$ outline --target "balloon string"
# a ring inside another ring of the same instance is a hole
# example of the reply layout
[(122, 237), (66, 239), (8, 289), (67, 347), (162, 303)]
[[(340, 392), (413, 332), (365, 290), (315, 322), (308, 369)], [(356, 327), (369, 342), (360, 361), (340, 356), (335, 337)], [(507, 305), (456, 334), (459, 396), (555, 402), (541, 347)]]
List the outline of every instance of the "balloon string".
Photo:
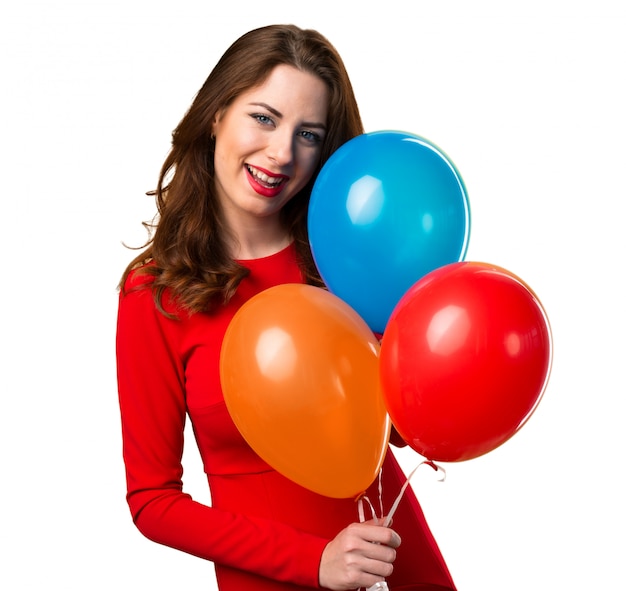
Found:
[(360, 523), (365, 522), (364, 501), (368, 503), (372, 517), (379, 521), (382, 519), (383, 515), (382, 485), (382, 467), (378, 475), (378, 496), (380, 513), (377, 514), (372, 503), (366, 493), (363, 493), (357, 497), (357, 503)]
[(365, 521), (364, 502), (367, 502), (373, 517), (377, 517), (373, 506), (369, 498), (363, 493), (357, 500), (358, 505), (359, 519), (362, 524)]
[(383, 468), (381, 467), (379, 471), (378, 478), (378, 494), (380, 514), (380, 518), (381, 520), (384, 514), (383, 501), (383, 495), (382, 474)]
[[(363, 502), (367, 501), (373, 516), (379, 521), (383, 516), (382, 487), (382, 467), (378, 476), (378, 491), (380, 510), (380, 516), (377, 515), (372, 504), (367, 495), (363, 494), (358, 500), (360, 521), (363, 522), (365, 519), (363, 508)], [(379, 581), (366, 589), (366, 591), (390, 591), (386, 581)]]
[(389, 591), (389, 588), (386, 581), (381, 581), (376, 583), (370, 587), (368, 587), (366, 591)]
[[(393, 504), (389, 514), (384, 518), (383, 527), (389, 527), (393, 517), (411, 479), (417, 470), (422, 465), (429, 465), (433, 470), (442, 472), (442, 476), (439, 479), (440, 483), (446, 480), (446, 472), (444, 468), (429, 460), (424, 460), (414, 468), (408, 476)], [(374, 517), (377, 517), (372, 504), (367, 496), (363, 494), (358, 499), (359, 518), (362, 523), (365, 519), (364, 510), (364, 501), (367, 502)], [(386, 581), (380, 581), (369, 587), (365, 591), (390, 591)], [(380, 507), (381, 511), (379, 516), (383, 517), (382, 488), (382, 468), (378, 478), (378, 488)]]
[(388, 528), (391, 523), (394, 514), (406, 489), (409, 485), (411, 479), (419, 467), (426, 464), (436, 471), (441, 471), (443, 474), (439, 481), (442, 482), (446, 479), (446, 473), (445, 469), (429, 460), (425, 460), (415, 467), (408, 476), (397, 497), (395, 500), (389, 513), (386, 517), (383, 526)]
[[(382, 491), (382, 468), (378, 476), (378, 491), (380, 510), (380, 516), (377, 515), (373, 505), (368, 496), (364, 493), (357, 498), (357, 503), (360, 523), (365, 522), (365, 515), (364, 506), (366, 502), (369, 507), (372, 517), (379, 521), (382, 519), (383, 514)], [(366, 591), (390, 591), (385, 580), (368, 587)]]

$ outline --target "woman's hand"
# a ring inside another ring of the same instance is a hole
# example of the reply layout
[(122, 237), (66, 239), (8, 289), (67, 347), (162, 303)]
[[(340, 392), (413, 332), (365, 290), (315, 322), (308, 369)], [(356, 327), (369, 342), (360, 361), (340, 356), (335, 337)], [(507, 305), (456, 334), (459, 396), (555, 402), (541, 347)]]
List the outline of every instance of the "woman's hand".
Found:
[(336, 591), (344, 591), (361, 588), (367, 588), (389, 576), (393, 570), (393, 563), (396, 557), (396, 548), (402, 543), (399, 535), (392, 529), (378, 525), (381, 521), (377, 520), (373, 520), (363, 523), (353, 523), (339, 533), (325, 548), (320, 562), (319, 580), (322, 587)]

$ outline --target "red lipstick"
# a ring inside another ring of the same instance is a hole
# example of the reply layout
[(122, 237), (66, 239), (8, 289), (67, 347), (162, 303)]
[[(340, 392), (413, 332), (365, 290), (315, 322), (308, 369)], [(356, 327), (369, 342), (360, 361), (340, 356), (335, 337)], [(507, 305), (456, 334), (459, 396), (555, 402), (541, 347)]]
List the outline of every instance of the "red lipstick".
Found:
[(286, 183), (289, 179), (289, 176), (271, 172), (265, 169), (247, 164), (245, 166), (247, 179), (253, 189), (259, 194), (265, 197), (271, 198), (277, 196), (283, 189)]

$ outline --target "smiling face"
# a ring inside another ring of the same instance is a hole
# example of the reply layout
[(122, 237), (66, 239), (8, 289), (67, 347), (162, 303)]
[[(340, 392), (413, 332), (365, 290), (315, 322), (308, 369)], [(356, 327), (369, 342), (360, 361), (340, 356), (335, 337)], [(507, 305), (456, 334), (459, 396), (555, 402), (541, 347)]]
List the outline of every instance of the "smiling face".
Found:
[(307, 184), (318, 166), (326, 130), (329, 92), (325, 83), (316, 76), (287, 65), (278, 65), (263, 83), (241, 94), (223, 111), (218, 114), (213, 126), (215, 141), (215, 178), (216, 190), (227, 224), (237, 234), (252, 223), (277, 224), (281, 208)]

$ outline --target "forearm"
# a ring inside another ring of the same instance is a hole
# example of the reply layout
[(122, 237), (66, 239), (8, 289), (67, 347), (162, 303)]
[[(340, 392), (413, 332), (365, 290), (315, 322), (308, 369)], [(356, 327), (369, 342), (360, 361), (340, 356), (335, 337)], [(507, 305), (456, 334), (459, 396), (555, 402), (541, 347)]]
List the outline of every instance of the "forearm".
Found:
[(328, 542), (326, 539), (303, 532), (281, 523), (223, 511), (198, 503), (183, 493), (173, 494), (163, 494), (149, 501), (138, 511), (134, 520), (138, 529), (151, 540), (219, 564), (243, 570), (272, 579), (309, 587), (317, 587), (321, 555)]

